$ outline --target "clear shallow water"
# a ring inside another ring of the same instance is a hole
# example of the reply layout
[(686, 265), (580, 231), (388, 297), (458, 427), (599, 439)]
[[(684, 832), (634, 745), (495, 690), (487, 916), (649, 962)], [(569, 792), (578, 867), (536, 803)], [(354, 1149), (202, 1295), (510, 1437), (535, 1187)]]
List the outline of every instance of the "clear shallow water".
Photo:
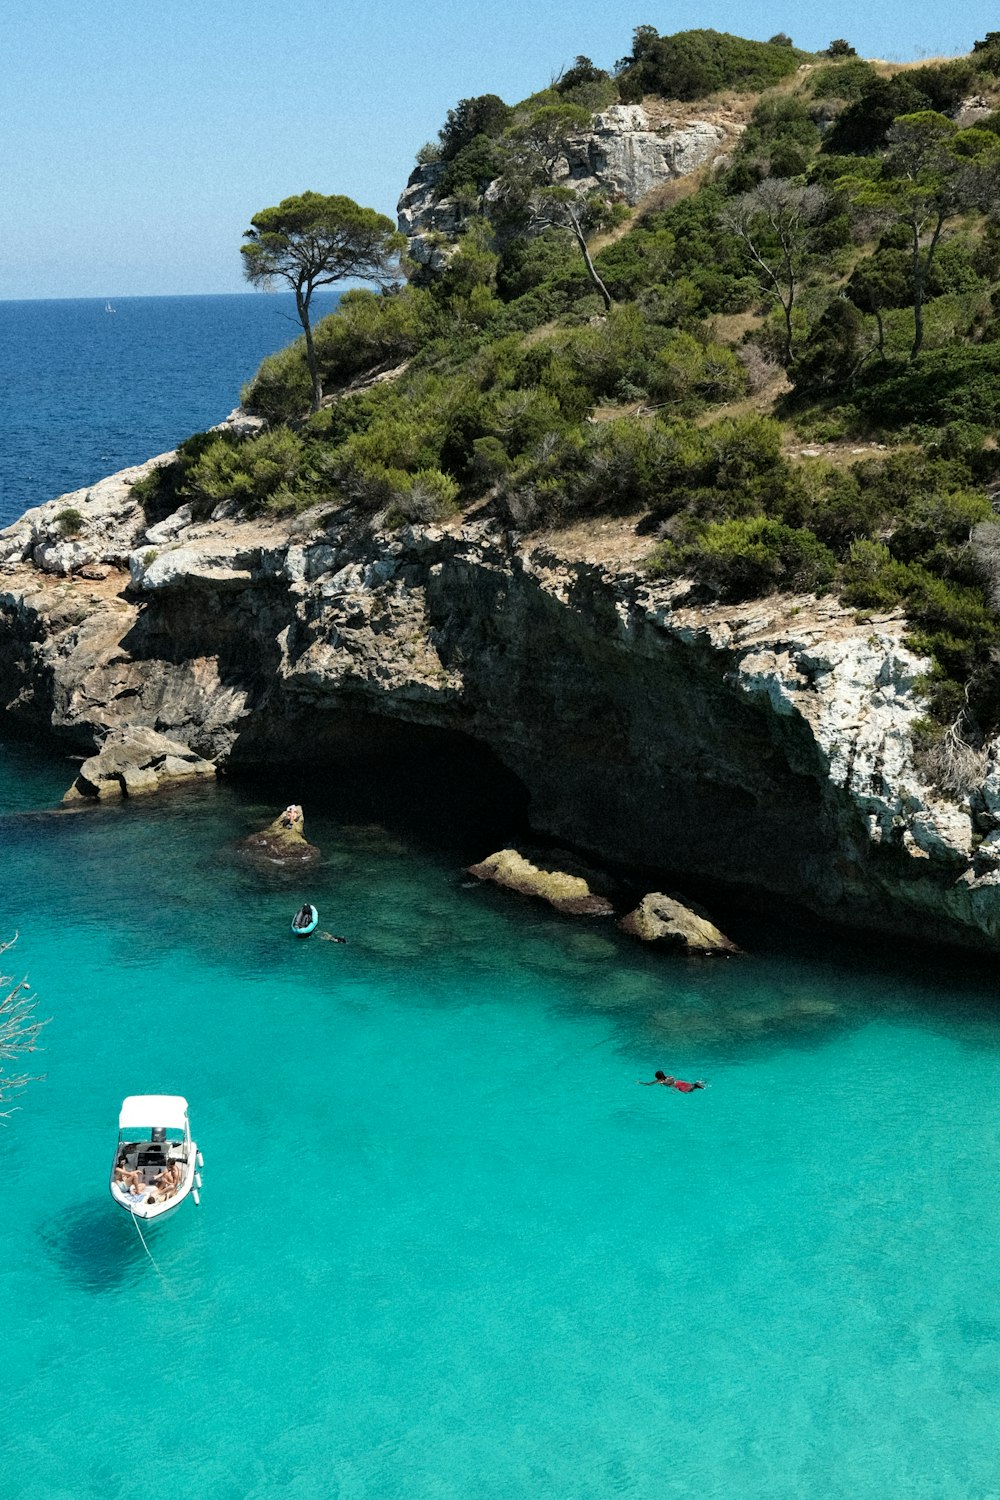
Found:
[[(116, 298), (114, 315), (106, 313), (104, 299), (0, 301), (0, 526), (5, 526), (28, 508), (174, 447), (183, 438), (222, 420), (239, 402), (240, 388), (267, 354), (291, 342), (299, 331), (291, 294)], [(337, 294), (317, 298), (317, 317), (336, 305)]]
[[(286, 798), (228, 786), (141, 807), (48, 816), (68, 768), (6, 746), (0, 749), (1, 933), (21, 929), (17, 953), (50, 1015), (42, 1081), (0, 1135), (4, 1190), (0, 1284), (5, 1356), (4, 1500), (263, 1497), (322, 1500), (606, 1500), (606, 1496), (883, 1497), (983, 1500), (1000, 1492), (995, 1430), (1000, 1357), (1000, 1210), (996, 1188), (1000, 1038), (994, 984), (923, 963), (908, 971), (848, 948), (786, 943), (745, 961), (710, 966), (656, 961), (597, 926), (571, 924), (461, 881), (462, 839), (435, 846), (348, 787), (306, 813), (327, 860), (309, 882), (249, 872), (230, 847)], [(204, 1198), (149, 1235), (157, 1272), (105, 1185), (120, 1098), (147, 1089), (185, 1092), (206, 1160)], [(304, 893), (348, 946), (293, 939), (287, 922)], [(659, 1065), (713, 1084), (690, 1098), (634, 1085)]]

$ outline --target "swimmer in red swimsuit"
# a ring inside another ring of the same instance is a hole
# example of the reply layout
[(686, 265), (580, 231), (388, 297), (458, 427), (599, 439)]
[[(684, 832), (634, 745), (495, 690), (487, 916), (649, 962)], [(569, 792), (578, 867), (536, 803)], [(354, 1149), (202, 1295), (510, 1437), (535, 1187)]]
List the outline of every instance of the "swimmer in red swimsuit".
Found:
[(699, 1089), (703, 1089), (707, 1086), (702, 1079), (691, 1082), (674, 1078), (673, 1076), (667, 1075), (662, 1070), (657, 1070), (653, 1080), (636, 1080), (643, 1086), (661, 1085), (673, 1088), (681, 1093), (689, 1093)]

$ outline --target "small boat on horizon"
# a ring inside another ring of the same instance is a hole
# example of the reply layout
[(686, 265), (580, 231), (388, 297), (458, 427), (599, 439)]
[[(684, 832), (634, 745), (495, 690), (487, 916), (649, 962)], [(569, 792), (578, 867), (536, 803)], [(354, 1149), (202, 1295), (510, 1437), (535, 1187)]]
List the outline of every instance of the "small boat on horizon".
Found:
[(190, 1194), (200, 1203), (202, 1156), (190, 1132), (187, 1100), (180, 1096), (158, 1095), (127, 1096), (122, 1104), (119, 1117), (119, 1133), (110, 1182), (111, 1197), (136, 1219), (151, 1220), (171, 1214)]
[(116, 308), (112, 305), (110, 301), (107, 301), (105, 305), (104, 312), (110, 314), (116, 313)]

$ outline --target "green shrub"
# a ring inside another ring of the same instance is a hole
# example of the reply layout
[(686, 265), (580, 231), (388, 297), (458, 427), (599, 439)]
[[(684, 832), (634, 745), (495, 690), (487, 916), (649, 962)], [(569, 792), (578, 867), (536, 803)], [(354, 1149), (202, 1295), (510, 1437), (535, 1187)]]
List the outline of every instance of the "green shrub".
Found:
[(312, 400), (312, 387), (306, 360), (304, 339), (299, 340), (264, 359), (253, 378), (241, 390), (241, 403), (247, 411), (265, 418), (268, 422), (277, 423), (293, 419), (308, 410)]
[(460, 100), (454, 109), (448, 111), (445, 124), (439, 132), (440, 148), (439, 160), (450, 162), (478, 136), (494, 137), (499, 135), (508, 127), (513, 111), (498, 96), (490, 94)]
[(724, 88), (748, 92), (769, 88), (795, 71), (805, 55), (782, 43), (761, 43), (708, 29), (686, 31), (661, 37), (652, 26), (639, 26), (634, 33), (632, 53), (619, 64), (618, 84), (622, 99), (633, 102), (649, 92), (677, 100), (697, 100)]
[(498, 140), (480, 133), (448, 161), (443, 171), (434, 184), (435, 195), (440, 198), (454, 197), (465, 191), (470, 191), (474, 197), (482, 194), (491, 181), (504, 170), (504, 154)]
[(54, 524), (60, 536), (65, 539), (69, 539), (78, 535), (84, 523), (85, 517), (76, 507), (68, 506), (59, 511), (54, 518)]
[(297, 508), (312, 498), (311, 478), (306, 461), (305, 447), (301, 439), (286, 427), (240, 441), (221, 434), (216, 436), (185, 471), (185, 491), (192, 501), (206, 512), (222, 501), (232, 500), (252, 515), (266, 507), (285, 509)]
[(840, 558), (844, 558), (856, 541), (871, 537), (886, 525), (887, 513), (885, 504), (874, 489), (861, 486), (853, 472), (815, 459), (801, 465), (790, 480), (781, 503), (781, 518), (788, 524), (810, 530)]
[(908, 70), (906, 76), (908, 82), (926, 98), (931, 109), (947, 114), (955, 111), (961, 102), (973, 89), (977, 69), (972, 59), (957, 58), (944, 63), (926, 65)]
[(747, 372), (730, 347), (712, 343), (704, 344), (689, 333), (674, 331), (668, 335), (655, 355), (646, 382), (650, 395), (662, 402), (669, 402), (680, 407), (696, 408), (706, 401), (730, 401), (748, 391)]
[(842, 297), (834, 297), (796, 355), (789, 373), (796, 391), (835, 390), (850, 386), (867, 352), (864, 334), (864, 316), (854, 304)]
[(817, 99), (835, 98), (851, 103), (860, 99), (877, 75), (869, 63), (860, 59), (851, 59), (838, 64), (834, 64), (815, 70), (809, 81), (810, 93)]
[(800, 148), (800, 152), (811, 153), (819, 141), (819, 132), (805, 102), (797, 96), (767, 95), (756, 104), (748, 125), (739, 142), (739, 154), (746, 156), (769, 156), (771, 160), (771, 175), (784, 176), (797, 174), (784, 172), (775, 165), (775, 156), (790, 147)]
[(1000, 347), (993, 344), (981, 347), (959, 346), (923, 352), (918, 362), (869, 368), (859, 379), (853, 397), (860, 411), (884, 427), (903, 427), (910, 423), (941, 426), (953, 421), (973, 422), (995, 429), (1000, 423)]
[(946, 567), (948, 560), (940, 549), (962, 547), (968, 542), (972, 529), (978, 522), (993, 519), (992, 507), (983, 492), (958, 490), (917, 495), (892, 530), (892, 549), (895, 556), (905, 561), (928, 560), (935, 554)]
[(344, 294), (336, 312), (320, 321), (315, 330), (316, 351), (325, 387), (341, 384), (358, 374), (389, 362), (398, 362), (412, 355), (430, 341), (438, 331), (440, 315), (434, 299), (428, 291), (415, 287), (407, 287), (397, 292), (375, 293), (365, 289), (354, 289)]
[[(440, 313), (430, 292), (411, 286), (399, 292), (377, 294), (363, 288), (344, 293), (336, 311), (316, 323), (313, 334), (322, 383), (327, 391), (354, 377), (391, 361), (402, 361), (433, 338)], [(306, 364), (304, 340), (300, 340), (264, 360), (254, 378), (244, 387), (241, 397), (245, 409), (276, 423), (305, 415), (311, 403), (311, 386)]]
[(408, 523), (428, 524), (444, 520), (458, 513), (457, 500), (460, 488), (450, 476), (435, 468), (419, 469), (415, 474), (405, 476), (405, 482), (397, 481), (391, 495), (386, 522), (393, 527)]
[(572, 67), (563, 72), (554, 84), (558, 93), (565, 94), (583, 85), (609, 81), (609, 75), (606, 71), (595, 66), (589, 57), (578, 55)]
[(823, 140), (823, 151), (837, 155), (868, 154), (884, 146), (888, 129), (898, 116), (929, 108), (929, 99), (909, 81), (907, 75), (901, 74), (888, 79), (875, 75), (860, 97), (841, 113)]
[(906, 565), (895, 560), (885, 542), (860, 537), (851, 546), (844, 570), (840, 595), (842, 602), (863, 610), (890, 611), (900, 606), (905, 596), (909, 575)]
[(620, 96), (617, 82), (606, 76), (602, 79), (579, 83), (568, 89), (562, 86), (564, 79), (557, 87), (562, 98), (567, 102), (583, 108), (592, 113), (602, 112), (618, 101)]
[(981, 262), (982, 254), (980, 242), (967, 236), (956, 235), (940, 244), (927, 279), (926, 291), (929, 298), (949, 294), (963, 295), (981, 289), (985, 282), (976, 262)]
[(810, 532), (794, 528), (760, 515), (708, 524), (699, 536), (686, 544), (662, 543), (652, 561), (652, 571), (677, 577), (690, 571), (722, 599), (743, 600), (780, 589), (812, 593), (825, 588), (833, 579), (836, 569), (835, 556)]

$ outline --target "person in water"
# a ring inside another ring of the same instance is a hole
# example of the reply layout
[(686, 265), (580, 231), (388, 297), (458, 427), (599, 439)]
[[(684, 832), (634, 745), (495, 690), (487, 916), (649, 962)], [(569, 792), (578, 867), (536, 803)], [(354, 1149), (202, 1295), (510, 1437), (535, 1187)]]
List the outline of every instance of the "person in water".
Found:
[(667, 1075), (661, 1070), (657, 1070), (653, 1080), (637, 1080), (636, 1082), (644, 1086), (651, 1086), (660, 1085), (670, 1087), (680, 1092), (689, 1093), (699, 1089), (704, 1089), (706, 1085), (704, 1080), (698, 1080), (691, 1082), (685, 1080), (677, 1079), (671, 1075)]

